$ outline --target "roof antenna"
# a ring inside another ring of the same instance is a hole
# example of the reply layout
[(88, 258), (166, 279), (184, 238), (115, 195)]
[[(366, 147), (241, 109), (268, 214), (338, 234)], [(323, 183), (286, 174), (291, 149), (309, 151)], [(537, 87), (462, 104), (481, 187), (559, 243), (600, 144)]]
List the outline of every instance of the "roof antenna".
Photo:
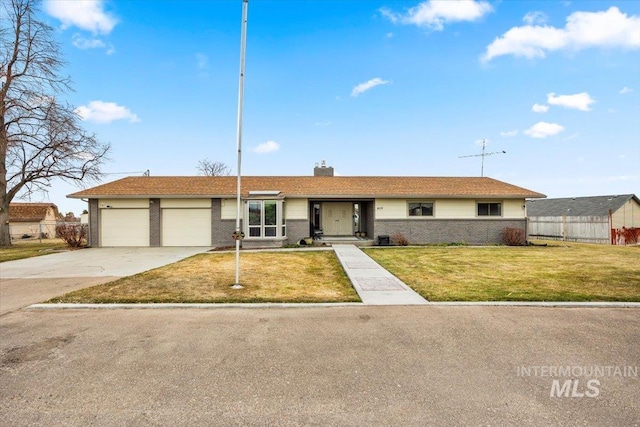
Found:
[(457, 158), (479, 157), (483, 158), (482, 159), (481, 164), (481, 177), (484, 177), (484, 158), (487, 156), (498, 154), (506, 154), (506, 151), (502, 151), (487, 153), (485, 152), (486, 144), (486, 140), (482, 138), (482, 152), (483, 153), (479, 154), (460, 156)]

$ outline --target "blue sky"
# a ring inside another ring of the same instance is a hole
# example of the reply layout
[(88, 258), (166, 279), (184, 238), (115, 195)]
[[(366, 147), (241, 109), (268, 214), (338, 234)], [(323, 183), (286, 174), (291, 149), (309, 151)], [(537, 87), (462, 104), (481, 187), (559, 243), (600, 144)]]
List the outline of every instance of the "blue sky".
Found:
[[(337, 1), (249, 0), (243, 138), (243, 175), (310, 175), (315, 164), (323, 159), (341, 175), (480, 176), (481, 158), (458, 158), (481, 152), (480, 140), (487, 140), (487, 152), (507, 152), (485, 157), (485, 175), (557, 197), (640, 192), (640, 1)], [(236, 172), (236, 124), (242, 1), (170, 1), (166, 0), (70, 1), (44, 1), (41, 14), (55, 28), (75, 91), (67, 96), (84, 120), (86, 128), (113, 147), (104, 182), (150, 170), (151, 175), (196, 175), (198, 161), (205, 158), (224, 162)], [(85, 203), (64, 198), (77, 188), (55, 181), (47, 197), (64, 211), (81, 212)]]

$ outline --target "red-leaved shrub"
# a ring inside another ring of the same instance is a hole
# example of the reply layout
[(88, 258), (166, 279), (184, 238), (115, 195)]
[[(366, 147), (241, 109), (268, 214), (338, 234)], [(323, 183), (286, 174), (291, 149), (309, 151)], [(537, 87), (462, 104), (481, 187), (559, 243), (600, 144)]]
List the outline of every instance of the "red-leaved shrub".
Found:
[(397, 233), (390, 237), (392, 241), (395, 245), (400, 246), (405, 246), (409, 245), (409, 240), (401, 233)]
[(525, 230), (521, 228), (505, 227), (502, 232), (502, 237), (503, 243), (509, 246), (523, 246), (526, 242), (525, 236), (526, 236)]
[(63, 240), (69, 246), (75, 248), (84, 246), (87, 242), (87, 230), (88, 228), (86, 224), (63, 224), (56, 227), (56, 233), (57, 237)]

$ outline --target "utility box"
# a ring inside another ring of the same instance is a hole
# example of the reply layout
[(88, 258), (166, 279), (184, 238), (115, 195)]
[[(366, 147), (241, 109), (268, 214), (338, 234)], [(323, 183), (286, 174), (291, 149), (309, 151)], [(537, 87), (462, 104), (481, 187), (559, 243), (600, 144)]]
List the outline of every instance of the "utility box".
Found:
[(377, 245), (380, 246), (389, 246), (390, 244), (390, 236), (388, 235), (379, 235)]

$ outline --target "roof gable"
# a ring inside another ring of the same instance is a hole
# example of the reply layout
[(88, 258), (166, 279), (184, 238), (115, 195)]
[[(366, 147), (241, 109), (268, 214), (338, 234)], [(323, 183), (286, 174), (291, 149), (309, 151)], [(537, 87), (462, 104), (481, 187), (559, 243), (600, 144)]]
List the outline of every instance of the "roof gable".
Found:
[(564, 215), (571, 216), (607, 216), (610, 211), (615, 212), (631, 199), (635, 199), (636, 202), (640, 203), (639, 198), (632, 194), (625, 195), (615, 195), (551, 199), (537, 200), (533, 200), (526, 202), (528, 216), (560, 216)]
[[(325, 198), (368, 197), (411, 198), (416, 197), (465, 198), (539, 198), (545, 195), (497, 180), (484, 177), (383, 177), (379, 176), (359, 177), (325, 176), (275, 176), (267, 177), (245, 176), (241, 178), (243, 196), (248, 196), (249, 192), (272, 191), (279, 191), (281, 196), (296, 198)], [(165, 176), (163, 177), (128, 177), (71, 194), (67, 197), (76, 198), (122, 198), (145, 197), (236, 197), (236, 177)]]
[(57, 206), (52, 203), (21, 203), (18, 202), (14, 203), (10, 203), (9, 210), (9, 222), (39, 222), (45, 219), (49, 210), (53, 208), (53, 213), (54, 217), (57, 217), (58, 211)]

